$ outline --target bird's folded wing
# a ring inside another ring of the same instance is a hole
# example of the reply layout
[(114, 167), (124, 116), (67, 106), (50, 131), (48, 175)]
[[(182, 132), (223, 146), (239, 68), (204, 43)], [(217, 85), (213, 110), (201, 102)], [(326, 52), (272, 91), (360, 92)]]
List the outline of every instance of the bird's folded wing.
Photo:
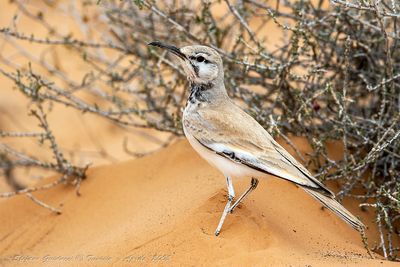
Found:
[[(209, 111), (205, 114), (197, 114), (203, 118), (192, 120), (186, 126), (192, 136), (202, 145), (218, 154), (238, 163), (245, 165), (256, 170), (276, 176), (290, 181), (305, 187), (316, 190), (328, 196), (334, 196), (332, 192), (316, 179), (282, 147), (252, 118), (246, 114), (236, 113), (236, 116), (246, 116), (245, 118), (231, 118), (228, 116), (215, 116)], [(204, 128), (211, 129), (204, 132)], [(240, 124), (239, 121), (246, 122)]]

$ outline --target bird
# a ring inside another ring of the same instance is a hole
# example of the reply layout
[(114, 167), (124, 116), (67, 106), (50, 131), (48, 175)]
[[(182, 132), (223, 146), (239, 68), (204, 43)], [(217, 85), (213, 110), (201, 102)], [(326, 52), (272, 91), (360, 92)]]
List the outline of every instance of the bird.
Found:
[[(271, 175), (288, 181), (297, 185), (361, 233), (365, 228), (363, 223), (336, 200), (333, 192), (317, 179), (279, 144), (273, 138), (257, 121), (238, 106), (228, 95), (224, 82), (224, 71), (222, 58), (214, 48), (202, 45), (190, 45), (179, 48), (175, 46), (158, 41), (153, 41), (148, 44), (168, 51), (176, 57), (182, 66), (187, 78), (190, 89), (190, 93), (182, 116), (183, 130), (186, 137), (195, 151), (211, 165), (220, 171), (225, 176), (228, 194), (227, 201), (214, 235), (219, 236), (226, 217), (257, 187), (259, 180)], [(235, 201), (235, 192), (232, 178), (241, 178), (244, 177), (251, 178), (250, 187)]]

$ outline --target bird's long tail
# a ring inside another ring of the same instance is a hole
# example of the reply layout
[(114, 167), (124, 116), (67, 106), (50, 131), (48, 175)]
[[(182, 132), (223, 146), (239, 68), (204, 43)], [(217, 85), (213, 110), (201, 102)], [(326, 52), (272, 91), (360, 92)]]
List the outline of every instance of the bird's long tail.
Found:
[(304, 190), (312, 196), (321, 202), (324, 206), (332, 211), (349, 224), (355, 229), (359, 231), (363, 231), (365, 229), (365, 225), (357, 218), (346, 209), (336, 200), (332, 197), (327, 196), (317, 191), (311, 190), (313, 189), (305, 188), (303, 187)]

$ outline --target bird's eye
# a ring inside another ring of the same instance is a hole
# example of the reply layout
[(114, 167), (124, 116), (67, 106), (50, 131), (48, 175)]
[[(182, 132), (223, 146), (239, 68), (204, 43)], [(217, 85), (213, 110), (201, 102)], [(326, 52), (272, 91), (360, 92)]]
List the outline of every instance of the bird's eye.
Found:
[(205, 60), (206, 59), (202, 56), (198, 56), (196, 60), (198, 61), (196, 62), (204, 62)]

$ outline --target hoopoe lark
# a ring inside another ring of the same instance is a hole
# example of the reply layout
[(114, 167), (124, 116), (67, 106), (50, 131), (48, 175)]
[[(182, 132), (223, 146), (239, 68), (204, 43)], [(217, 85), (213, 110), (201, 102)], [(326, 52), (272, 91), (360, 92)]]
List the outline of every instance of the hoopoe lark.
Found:
[[(271, 175), (290, 181), (299, 186), (348, 223), (354, 228), (360, 231), (364, 229), (364, 224), (335, 200), (335, 195), (319, 181), (304, 167), (298, 162), (283, 148), (271, 136), (258, 122), (236, 105), (228, 96), (224, 83), (224, 73), (222, 59), (216, 50), (206, 46), (196, 45), (179, 48), (159, 42), (151, 42), (150, 45), (166, 49), (175, 55), (180, 61), (187, 76), (190, 86), (190, 94), (183, 115), (183, 127), (185, 135), (192, 146), (204, 159), (223, 173), (226, 178), (228, 193), (228, 200), (214, 235), (219, 235), (225, 219), (246, 196), (257, 187), (258, 179)], [(235, 194), (232, 179), (234, 177), (252, 177), (250, 187), (234, 202)]]

